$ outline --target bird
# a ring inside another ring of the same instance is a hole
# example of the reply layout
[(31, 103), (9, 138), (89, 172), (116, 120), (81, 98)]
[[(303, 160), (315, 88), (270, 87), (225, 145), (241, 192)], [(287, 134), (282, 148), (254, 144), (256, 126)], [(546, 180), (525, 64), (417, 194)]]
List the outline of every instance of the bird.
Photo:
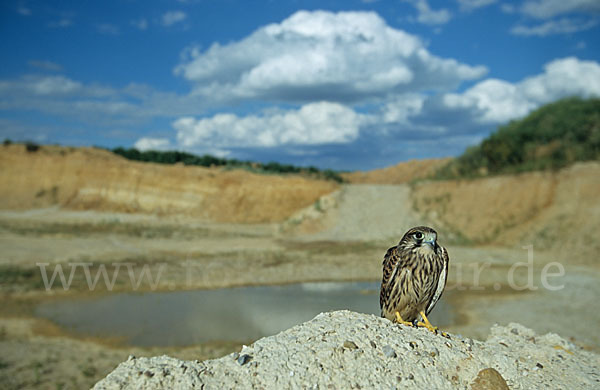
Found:
[(437, 328), (432, 325), (427, 316), (432, 310), (442, 295), (446, 284), (448, 273), (449, 256), (447, 250), (438, 244), (436, 230), (426, 226), (412, 227), (407, 231), (397, 245), (388, 249), (383, 260), (383, 274), (380, 292), (380, 300), (381, 316), (403, 325), (423, 327), (437, 334)]

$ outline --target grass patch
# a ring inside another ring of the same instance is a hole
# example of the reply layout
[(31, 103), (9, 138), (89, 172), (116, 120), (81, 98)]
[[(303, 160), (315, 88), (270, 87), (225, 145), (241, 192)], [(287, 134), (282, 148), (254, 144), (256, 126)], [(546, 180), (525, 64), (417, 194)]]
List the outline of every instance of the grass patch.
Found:
[(97, 375), (97, 371), (96, 367), (90, 365), (88, 366), (83, 367), (81, 371), (83, 376), (87, 378), (91, 378), (96, 376)]
[(39, 270), (36, 268), (24, 268), (12, 265), (2, 265), (0, 268), (0, 285), (4, 286), (7, 285), (33, 285), (38, 286), (42, 285), (41, 282), (41, 278), (39, 274)]

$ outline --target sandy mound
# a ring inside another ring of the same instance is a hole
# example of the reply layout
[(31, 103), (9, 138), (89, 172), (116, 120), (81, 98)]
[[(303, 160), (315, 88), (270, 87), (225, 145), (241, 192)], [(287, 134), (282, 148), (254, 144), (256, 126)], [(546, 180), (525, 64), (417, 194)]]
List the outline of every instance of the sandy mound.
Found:
[(166, 165), (128, 161), (107, 151), (90, 148), (73, 148), (45, 146), (34, 152), (27, 152), (23, 145), (2, 146), (0, 156), (0, 200), (4, 209), (26, 209), (59, 205), (67, 208), (166, 214), (183, 214), (220, 222), (275, 222), (283, 220), (298, 210), (315, 202), (319, 197), (336, 189), (337, 185), (331, 181), (315, 180), (294, 176), (259, 175), (240, 170), (229, 171), (181, 165)]
[(344, 311), (320, 314), (315, 319), (273, 336), (261, 339), (237, 353), (219, 359), (200, 362), (183, 361), (165, 356), (149, 358), (131, 358), (120, 365), (104, 379), (95, 385), (94, 389), (142, 388), (147, 389), (190, 388), (218, 389), (223, 388), (389, 388), (403, 387), (435, 389), (471, 388), (475, 389), (592, 388), (600, 381), (600, 356), (581, 350), (555, 334), (539, 336), (532, 331), (518, 324), (492, 328), (490, 337), (484, 342), (467, 339), (457, 335), (450, 340), (422, 329), (399, 326), (379, 317)]

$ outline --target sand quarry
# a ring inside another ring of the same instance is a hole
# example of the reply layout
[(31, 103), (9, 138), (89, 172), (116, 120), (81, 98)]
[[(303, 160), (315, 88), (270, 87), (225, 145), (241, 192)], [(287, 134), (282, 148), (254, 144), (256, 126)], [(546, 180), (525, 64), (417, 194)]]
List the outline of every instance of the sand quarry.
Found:
[[(140, 283), (135, 292), (210, 289), (236, 286), (265, 285), (328, 281), (377, 281), (380, 277), (382, 256), (411, 225), (427, 224), (437, 228), (441, 243), (448, 248), (452, 263), (445, 300), (452, 306), (454, 320), (443, 329), (475, 339), (485, 339), (492, 324), (520, 323), (540, 334), (551, 331), (590, 351), (599, 351), (597, 299), (600, 294), (600, 267), (598, 261), (600, 229), (600, 163), (583, 163), (555, 172), (542, 172), (465, 181), (419, 181), (445, 160), (415, 161), (377, 171), (347, 174), (348, 185), (294, 176), (257, 175), (248, 171), (135, 163), (102, 150), (82, 148), (45, 147), (28, 153), (22, 145), (3, 146), (0, 155), (0, 292), (2, 301), (0, 312), (0, 382), (3, 388), (79, 388), (92, 386), (131, 354), (146, 356), (165, 354), (179, 358), (200, 361), (240, 351), (242, 342), (224, 341), (179, 347), (143, 347), (127, 345), (123, 340), (80, 335), (34, 314), (36, 306), (48, 302), (133, 291), (128, 273), (119, 273), (110, 292), (101, 282), (91, 292), (83, 272), (75, 272), (70, 288), (45, 288), (38, 263), (50, 269), (75, 263), (91, 264), (93, 274), (104, 264), (112, 275), (116, 262), (129, 263), (134, 271), (145, 267), (154, 276), (164, 267), (157, 283)], [(192, 278), (184, 264), (194, 264)]]

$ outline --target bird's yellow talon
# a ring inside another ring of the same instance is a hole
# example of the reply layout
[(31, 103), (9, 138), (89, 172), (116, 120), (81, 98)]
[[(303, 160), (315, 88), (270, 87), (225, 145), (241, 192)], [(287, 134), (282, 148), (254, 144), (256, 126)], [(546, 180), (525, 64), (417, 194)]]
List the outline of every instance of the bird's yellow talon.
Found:
[(408, 326), (412, 326), (413, 324), (407, 321), (403, 320), (399, 312), (397, 310), (395, 313), (396, 321), (397, 323), (402, 324)]
[(429, 324), (422, 322), (417, 322), (417, 327), (423, 327), (427, 329), (433, 333), (437, 333), (438, 329), (438, 327), (433, 326), (430, 324)]
[(420, 314), (423, 320), (423, 322), (417, 322), (417, 326), (424, 327), (433, 333), (437, 334), (437, 332), (438, 328), (432, 325), (423, 311), (421, 311)]

